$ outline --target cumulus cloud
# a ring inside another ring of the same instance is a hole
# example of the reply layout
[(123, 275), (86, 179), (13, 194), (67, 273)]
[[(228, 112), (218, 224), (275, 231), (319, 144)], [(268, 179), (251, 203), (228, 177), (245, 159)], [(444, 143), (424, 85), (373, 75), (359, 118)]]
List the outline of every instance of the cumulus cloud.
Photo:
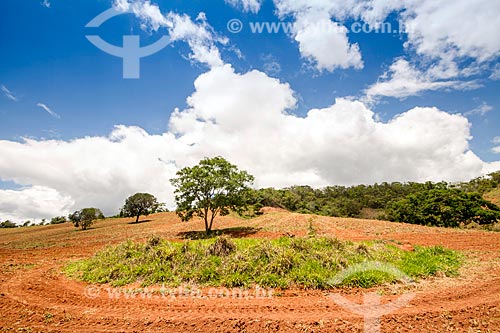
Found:
[(332, 72), (338, 68), (346, 69), (352, 67), (359, 69), (363, 67), (363, 63), (358, 44), (350, 44), (347, 35), (347, 28), (337, 22), (332, 21), (332, 15), (328, 10), (324, 10), (325, 5), (320, 1), (310, 4), (303, 1), (281, 0), (275, 0), (275, 4), (277, 8), (279, 17), (284, 17), (290, 15), (295, 18), (292, 36), (298, 43), (301, 56), (310, 62), (320, 71), (326, 70)]
[(55, 216), (66, 215), (70, 213), (70, 208), (75, 204), (74, 200), (68, 195), (63, 195), (55, 189), (42, 186), (32, 186), (19, 190), (0, 190), (0, 221), (9, 220), (19, 222), (23, 222), (27, 220), (34, 221), (38, 219), (49, 219)]
[(1, 85), (0, 88), (1, 90), (7, 98), (14, 102), (18, 101), (18, 99), (13, 92), (10, 91), (5, 85)]
[(366, 91), (366, 95), (370, 98), (378, 96), (401, 98), (417, 95), (422, 92), (427, 91), (446, 90), (467, 90), (476, 89), (481, 86), (475, 81), (445, 80), (437, 80), (432, 71), (422, 72), (405, 59), (399, 58), (391, 65), (387, 72), (382, 75), (377, 82), (369, 87)]
[[(22, 142), (0, 141), (0, 173), (2, 180), (41, 190), (28, 197), (40, 205), (30, 205), (29, 211), (11, 205), (0, 209), (2, 216), (17, 216), (21, 221), (36, 215), (31, 209), (37, 209), (39, 216), (58, 215), (86, 206), (98, 206), (107, 214), (115, 214), (127, 196), (137, 192), (150, 192), (173, 207), (173, 190), (168, 181), (179, 168), (197, 163), (201, 158), (220, 155), (255, 175), (257, 187), (275, 186), (280, 187), (297, 184), (320, 186), (335, 184), (371, 183), (385, 181), (465, 180), (479, 175), (498, 165), (484, 163), (469, 148), (470, 122), (462, 115), (451, 115), (436, 108), (414, 108), (395, 117), (387, 122), (378, 121), (376, 115), (362, 102), (338, 98), (330, 107), (310, 110), (304, 118), (292, 114), (297, 102), (289, 85), (256, 70), (238, 74), (229, 64), (212, 68), (197, 78), (194, 92), (187, 100), (187, 109), (173, 111), (169, 121), (169, 130), (162, 135), (152, 135), (137, 127), (117, 126), (109, 136), (80, 138), (71, 141), (26, 139)], [(13, 199), (24, 195), (22, 190), (8, 193)], [(43, 200), (51, 200), (49, 213), (38, 207), (49, 205)], [(46, 191), (55, 191), (56, 195), (45, 195)]]
[[(450, 1), (444, 0), (412, 0), (408, 1), (388, 0), (351, 0), (341, 1), (319, 0), (312, 1), (302, 0), (274, 0), (279, 17), (291, 15), (296, 18), (296, 27), (294, 37), (299, 43), (300, 52), (303, 57), (316, 63), (318, 69), (331, 71), (337, 68), (361, 68), (363, 64), (360, 50), (356, 44), (350, 44), (343, 25), (351, 20), (361, 20), (376, 28), (392, 13), (397, 13), (402, 26), (406, 26), (407, 36), (406, 49), (408, 53), (436, 64), (421, 70), (427, 77), (418, 81), (412, 80), (405, 95), (417, 94), (422, 91), (446, 88), (469, 88), (477, 84), (473, 82), (462, 82), (457, 79), (484, 72), (483, 64), (494, 61), (500, 54), (500, 41), (493, 32), (500, 30), (500, 19), (497, 14), (500, 10), (500, 1), (480, 0), (476, 2), (465, 0)], [(320, 25), (337, 29), (337, 37), (330, 32), (334, 29), (316, 29)], [(388, 84), (383, 84), (380, 89), (392, 91), (393, 87)], [(499, 78), (496, 66), (490, 78), (495, 79)], [(438, 82), (454, 78), (455, 81)], [(309, 21), (302, 18), (312, 16)]]
[(403, 24), (407, 27), (408, 37), (408, 47), (415, 48), (418, 54), (439, 58), (447, 58), (451, 52), (455, 57), (470, 57), (480, 61), (490, 60), (498, 56), (500, 51), (500, 41), (493, 32), (500, 30), (500, 20), (496, 14), (500, 11), (500, 5), (499, 1), (483, 0), (474, 1), (462, 0), (451, 1), (445, 0), (411, 0), (407, 1), (389, 0), (363, 0), (359, 1), (351, 0), (341, 1), (319, 0), (312, 1), (302, 0), (274, 0), (279, 13), (300, 12), (315, 10), (326, 13), (340, 21), (344, 21), (350, 18), (361, 19), (375, 27), (386, 20), (391, 13), (398, 12)]
[[(171, 191), (167, 180), (174, 175), (175, 167), (159, 160), (169, 160), (175, 150), (175, 141), (172, 135), (154, 136), (147, 134), (144, 130), (134, 127), (117, 126), (108, 137), (88, 137), (70, 141), (25, 139), (24, 142), (0, 141), (2, 156), (0, 160), (0, 172), (2, 180), (11, 180), (18, 184), (55, 191), (64, 197), (69, 197), (74, 202), (56, 215), (64, 214), (68, 210), (91, 206), (98, 207), (104, 210), (106, 214), (115, 214), (126, 197), (136, 192), (148, 191), (156, 194), (162, 200), (167, 200)], [(46, 198), (53, 198), (53, 208), (63, 202), (56, 196), (46, 196), (44, 191), (32, 192), (31, 199), (39, 194), (39, 200)], [(32, 218), (33, 214), (26, 213), (23, 219)], [(2, 216), (12, 211), (1, 209)], [(24, 195), (25, 190), (20, 190), (16, 197)], [(43, 210), (40, 210), (40, 216), (46, 216)], [(13, 195), (13, 192), (3, 192)], [(17, 215), (23, 215), (17, 210)]]
[(225, 2), (237, 8), (241, 8), (243, 11), (247, 12), (258, 13), (260, 9), (263, 0), (225, 0)]
[(125, 12), (132, 12), (137, 18), (141, 20), (141, 25), (144, 30), (153, 31), (157, 31), (161, 28), (166, 28), (172, 42), (179, 41), (183, 41), (188, 44), (192, 52), (189, 56), (190, 59), (207, 65), (210, 67), (219, 66), (223, 64), (219, 50), (215, 43), (227, 44), (227, 39), (221, 37), (216, 34), (211, 26), (207, 23), (205, 14), (200, 12), (194, 22), (188, 15), (171, 12), (163, 14), (158, 6), (147, 0), (114, 0), (114, 9)]
[(309, 13), (299, 15), (294, 24), (294, 38), (298, 42), (300, 54), (306, 59), (313, 63), (318, 70), (325, 70), (332, 72), (338, 68), (346, 69), (352, 67), (359, 69), (363, 68), (363, 63), (358, 44), (350, 44), (347, 35), (347, 28), (332, 21), (328, 15), (324, 13), (315, 12)]
[(411, 45), (416, 48), (417, 53), (435, 57), (442, 57), (450, 52), (457, 57), (471, 57), (481, 62), (494, 59), (500, 55), (500, 41), (494, 32), (500, 30), (500, 20), (497, 14), (500, 10), (500, 2), (487, 0), (470, 1), (464, 0), (449, 1), (445, 0), (430, 0), (418, 1), (409, 1), (405, 11), (402, 16), (405, 23), (409, 28), (408, 40)]
[(60, 119), (60, 115), (59, 115), (46, 105), (47, 104), (41, 103), (37, 103), (36, 105), (45, 111), (51, 116), (55, 118)]

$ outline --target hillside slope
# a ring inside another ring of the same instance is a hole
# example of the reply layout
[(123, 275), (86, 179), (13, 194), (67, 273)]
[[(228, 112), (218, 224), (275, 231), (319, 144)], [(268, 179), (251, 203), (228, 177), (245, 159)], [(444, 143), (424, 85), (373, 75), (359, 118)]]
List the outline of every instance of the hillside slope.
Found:
[(497, 205), (498, 206), (500, 206), (500, 187), (497, 188), (489, 192), (485, 193), (484, 198), (489, 201)]
[[(189, 331), (212, 332), (363, 332), (363, 319), (338, 306), (331, 298), (331, 293), (341, 293), (360, 303), (365, 290), (351, 289), (327, 293), (311, 290), (294, 289), (282, 292), (277, 290), (272, 298), (234, 298), (222, 297), (204, 298), (155, 294), (150, 297), (132, 297), (130, 293), (108, 288), (108, 286), (96, 286), (69, 279), (61, 271), (68, 261), (87, 257), (107, 245), (122, 242), (127, 239), (138, 241), (145, 240), (152, 234), (175, 241), (201, 236), (204, 230), (203, 221), (181, 222), (174, 213), (162, 213), (143, 218), (142, 223), (132, 223), (134, 219), (109, 219), (98, 222), (86, 231), (78, 230), (68, 223), (58, 225), (0, 230), (0, 332), (139, 332), (172, 332)], [(274, 238), (287, 235), (304, 236), (313, 228), (320, 235), (327, 235), (347, 240), (381, 240), (411, 251), (416, 245), (438, 245), (463, 251), (467, 261), (458, 278), (440, 277), (411, 286), (403, 284), (387, 286), (377, 290), (387, 303), (409, 291), (416, 295), (407, 306), (381, 318), (382, 332), (441, 332), (445, 331), (466, 332), (500, 332), (500, 263), (497, 258), (500, 248), (500, 233), (471, 230), (443, 229), (381, 221), (327, 217), (291, 213), (270, 209), (262, 216), (251, 220), (228, 216), (215, 221), (215, 228), (233, 237)]]

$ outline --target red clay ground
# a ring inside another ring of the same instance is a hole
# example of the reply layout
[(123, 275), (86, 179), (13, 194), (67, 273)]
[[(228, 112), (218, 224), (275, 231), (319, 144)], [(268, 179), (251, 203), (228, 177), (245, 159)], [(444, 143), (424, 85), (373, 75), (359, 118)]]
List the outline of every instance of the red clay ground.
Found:
[[(116, 219), (99, 222), (91, 230), (78, 231), (68, 224), (7, 230), (0, 230), (0, 332), (272, 332), (363, 332), (363, 318), (340, 308), (329, 296), (334, 293), (341, 293), (347, 298), (361, 303), (365, 289), (333, 290), (328, 292), (300, 290), (276, 291), (272, 298), (242, 298), (166, 296), (156, 293), (149, 297), (110, 298), (106, 286), (97, 287), (69, 279), (61, 272), (63, 265), (69, 260), (87, 257), (108, 244), (115, 244), (127, 239), (144, 240), (153, 234), (172, 240), (180, 240), (182, 232), (202, 230), (201, 221), (181, 223), (172, 212), (147, 217), (152, 221), (130, 225), (131, 219)], [(385, 303), (412, 292), (415, 296), (408, 305), (381, 318), (382, 332), (500, 332), (500, 233), (442, 229), (392, 223), (382, 221), (330, 218), (268, 210), (265, 215), (249, 221), (227, 216), (215, 222), (217, 228), (247, 227), (242, 230), (230, 231), (234, 237), (278, 237), (286, 234), (305, 235), (311, 222), (320, 235), (325, 234), (348, 240), (384, 239), (410, 251), (416, 245), (440, 245), (462, 251), (467, 257), (459, 278), (438, 277), (411, 285), (385, 286), (375, 289)]]

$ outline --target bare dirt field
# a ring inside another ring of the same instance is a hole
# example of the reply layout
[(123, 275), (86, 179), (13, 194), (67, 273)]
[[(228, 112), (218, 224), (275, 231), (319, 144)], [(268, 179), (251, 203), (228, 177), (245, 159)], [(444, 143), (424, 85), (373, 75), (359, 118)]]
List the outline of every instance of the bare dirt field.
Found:
[(333, 218), (297, 214), (268, 209), (262, 217), (247, 220), (231, 217), (221, 218), (215, 222), (215, 227), (234, 237), (276, 238), (288, 234), (299, 236), (305, 235), (311, 222), (319, 234), (335, 236), (343, 240), (383, 239), (409, 251), (416, 245), (440, 245), (463, 252), (466, 262), (457, 278), (440, 276), (410, 285), (386, 285), (373, 290), (349, 289), (324, 291), (302, 290), (275, 291), (272, 297), (242, 298), (209, 296), (195, 297), (180, 294), (164, 295), (155, 292), (147, 297), (110, 294), (114, 290), (108, 286), (94, 286), (67, 278), (61, 271), (67, 261), (88, 257), (106, 245), (119, 243), (127, 239), (144, 240), (154, 234), (167, 239), (181, 241), (187, 232), (202, 231), (203, 225), (201, 220), (183, 223), (172, 213), (157, 214), (147, 217), (147, 222), (132, 224), (133, 219), (110, 219), (98, 222), (88, 231), (79, 231), (69, 224), (4, 230), (0, 230), (0, 332), (279, 332), (364, 332), (363, 318), (344, 309), (335, 303), (330, 295), (339, 293), (353, 302), (362, 303), (364, 294), (375, 291), (381, 296), (383, 303), (391, 302), (409, 293), (415, 296), (407, 305), (381, 318), (381, 332), (500, 332), (500, 233), (432, 228), (380, 221)]

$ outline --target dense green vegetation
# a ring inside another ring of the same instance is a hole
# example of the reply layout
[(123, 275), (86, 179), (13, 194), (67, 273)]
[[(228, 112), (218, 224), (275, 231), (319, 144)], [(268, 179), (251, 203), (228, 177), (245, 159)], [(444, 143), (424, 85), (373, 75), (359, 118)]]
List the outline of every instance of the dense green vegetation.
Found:
[[(349, 187), (339, 186), (331, 186), (320, 189), (315, 189), (308, 186), (295, 186), (278, 190), (271, 188), (255, 190), (250, 193), (248, 203), (254, 207), (255, 211), (264, 206), (278, 207), (297, 212), (342, 217), (363, 217), (363, 211), (367, 209), (372, 211), (375, 215), (369, 217), (388, 218), (394, 221), (407, 222), (430, 225), (457, 226), (457, 218), (463, 223), (475, 222), (479, 224), (487, 224), (494, 223), (500, 218), (498, 207), (482, 199), (482, 195), (500, 186), (500, 171), (488, 176), (457, 184), (450, 184), (445, 182), (435, 183), (386, 183), (371, 185), (361, 185)], [(416, 217), (410, 214), (412, 206), (415, 210)]]
[(435, 189), (413, 193), (404, 198), (389, 205), (386, 218), (391, 221), (402, 221), (414, 224), (445, 227), (457, 227), (474, 223), (481, 225), (496, 223), (500, 216), (500, 208), (486, 200), (477, 193), (468, 193), (458, 189)]
[[(285, 288), (295, 286), (310, 288), (326, 289), (339, 285), (369, 287), (388, 282), (395, 282), (405, 275), (415, 279), (434, 275), (439, 272), (448, 276), (455, 276), (461, 264), (460, 254), (438, 247), (418, 247), (413, 251), (404, 251), (394, 246), (379, 242), (362, 243), (342, 242), (333, 238), (317, 238), (312, 236), (305, 238), (294, 238), (286, 237), (274, 240), (254, 239), (229, 239), (222, 237), (214, 239), (180, 242), (170, 242), (154, 237), (145, 243), (134, 243), (129, 241), (115, 246), (107, 247), (88, 259), (70, 263), (65, 270), (68, 275), (93, 283), (109, 283), (115, 287), (139, 281), (144, 285), (161, 284), (176, 286), (185, 283), (191, 283), (199, 285), (233, 287), (250, 287), (254, 285)], [(375, 261), (383, 263), (393, 270), (368, 266), (363, 269), (348, 269)], [(338, 273), (342, 272), (351, 272), (338, 281)]]

